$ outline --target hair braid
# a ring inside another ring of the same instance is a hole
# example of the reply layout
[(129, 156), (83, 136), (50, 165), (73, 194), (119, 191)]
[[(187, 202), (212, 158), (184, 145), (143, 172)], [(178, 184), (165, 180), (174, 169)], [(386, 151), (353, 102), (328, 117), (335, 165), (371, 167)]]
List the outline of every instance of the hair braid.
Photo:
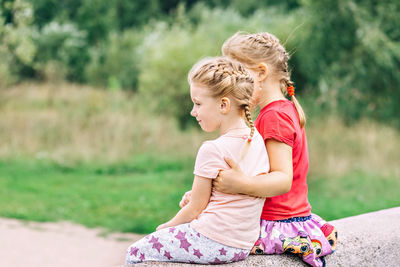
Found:
[[(224, 55), (232, 58), (240, 62), (250, 69), (254, 69), (262, 62), (263, 62), (272, 67), (271, 69), (278, 78), (280, 82), (280, 88), (283, 94), (286, 95), (288, 86), (294, 85), (290, 78), (290, 73), (288, 63), (290, 56), (284, 47), (274, 35), (267, 32), (256, 33), (254, 34), (249, 34), (241, 32), (238, 32), (223, 43), (222, 50)], [(300, 104), (294, 95), (290, 97), (295, 106), (299, 117), (299, 122), (301, 127), (304, 127), (306, 120), (305, 114)]]
[[(244, 111), (246, 119), (251, 129), (249, 141), (253, 138), (255, 130), (254, 124), (252, 120), (249, 105), (254, 88), (254, 81), (251, 75), (242, 64), (227, 57), (219, 57), (213, 58), (203, 59), (193, 66), (188, 75), (189, 84), (196, 83), (207, 87), (213, 97), (222, 97), (229, 96), (237, 109), (241, 112)], [(250, 142), (246, 142), (241, 155), (241, 160), (246, 155), (250, 146)]]
[(250, 140), (252, 139), (254, 135), (255, 129), (254, 123), (252, 119), (250, 110), (249, 105), (245, 105), (244, 108), (245, 112), (245, 116), (249, 124), (251, 130), (250, 135)]

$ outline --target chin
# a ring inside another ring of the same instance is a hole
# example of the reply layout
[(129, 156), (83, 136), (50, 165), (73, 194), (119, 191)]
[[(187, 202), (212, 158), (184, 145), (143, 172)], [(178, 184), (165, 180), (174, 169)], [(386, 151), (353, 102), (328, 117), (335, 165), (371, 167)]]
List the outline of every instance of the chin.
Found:
[(213, 129), (205, 127), (201, 127), (204, 132), (211, 132), (215, 131), (214, 127)]

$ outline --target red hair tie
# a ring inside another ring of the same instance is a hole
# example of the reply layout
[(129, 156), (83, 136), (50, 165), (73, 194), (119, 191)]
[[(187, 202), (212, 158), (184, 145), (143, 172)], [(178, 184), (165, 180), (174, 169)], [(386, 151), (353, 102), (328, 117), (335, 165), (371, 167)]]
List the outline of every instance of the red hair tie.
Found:
[(291, 85), (287, 87), (287, 91), (289, 96), (291, 97), (295, 95), (295, 88)]

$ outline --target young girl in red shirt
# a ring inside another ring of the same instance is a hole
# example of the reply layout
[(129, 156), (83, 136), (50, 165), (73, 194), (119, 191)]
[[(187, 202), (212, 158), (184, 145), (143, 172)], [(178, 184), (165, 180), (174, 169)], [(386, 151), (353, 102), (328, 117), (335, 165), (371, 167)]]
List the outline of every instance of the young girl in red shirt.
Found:
[[(280, 254), (287, 252), (299, 255), (307, 263), (313, 266), (325, 266), (324, 256), (333, 253), (336, 247), (337, 237), (336, 229), (318, 216), (311, 213), (311, 207), (308, 200), (307, 175), (309, 162), (305, 129), (305, 115), (295, 96), (295, 92), (288, 68), (289, 55), (276, 37), (268, 32), (254, 34), (237, 33), (226, 41), (222, 48), (223, 54), (242, 63), (250, 72), (254, 78), (255, 86), (252, 98), (253, 104), (260, 107), (260, 113), (256, 119), (255, 126), (263, 138), (268, 152), (270, 164), (270, 170), (268, 174), (251, 177), (245, 175), (234, 161), (229, 158), (225, 159), (232, 169), (220, 171), (219, 175), (213, 184), (217, 191), (233, 194), (242, 194), (259, 197), (266, 197), (260, 221), (261, 229), (260, 236), (251, 253), (258, 254)], [(190, 196), (189, 191), (181, 202), (182, 206)], [(284, 96), (288, 95), (291, 101)]]

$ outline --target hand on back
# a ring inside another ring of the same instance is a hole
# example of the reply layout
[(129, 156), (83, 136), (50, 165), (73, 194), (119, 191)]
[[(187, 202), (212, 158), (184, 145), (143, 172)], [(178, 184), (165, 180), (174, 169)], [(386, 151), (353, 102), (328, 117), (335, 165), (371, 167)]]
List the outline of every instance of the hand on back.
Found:
[(182, 198), (179, 204), (180, 207), (182, 208), (188, 204), (190, 202), (192, 194), (192, 191), (191, 190), (186, 192), (185, 193)]

